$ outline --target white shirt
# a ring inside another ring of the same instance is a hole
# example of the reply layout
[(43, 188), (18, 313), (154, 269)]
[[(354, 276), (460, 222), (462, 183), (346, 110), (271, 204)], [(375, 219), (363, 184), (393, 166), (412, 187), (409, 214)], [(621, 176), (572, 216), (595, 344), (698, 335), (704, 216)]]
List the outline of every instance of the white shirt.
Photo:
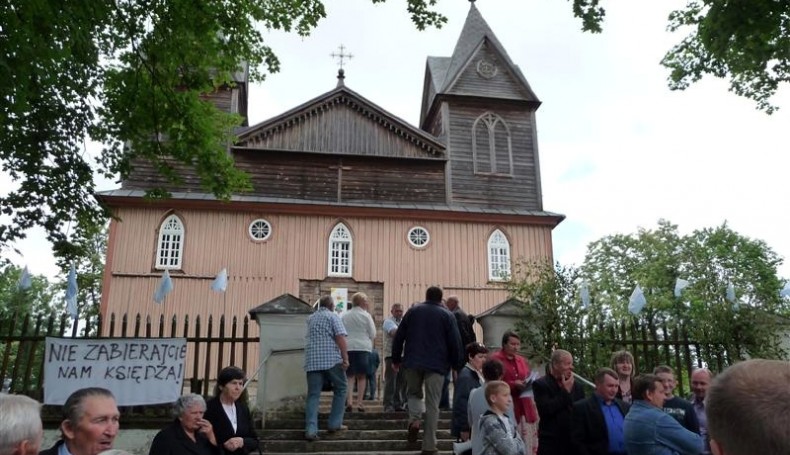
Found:
[(385, 358), (392, 356), (392, 344), (394, 338), (394, 334), (390, 335), (390, 332), (397, 329), (400, 323), (400, 320), (396, 320), (393, 316), (384, 321), (383, 326), (384, 333), (383, 342), (384, 354)]
[(226, 415), (231, 423), (233, 428), (234, 432), (238, 431), (238, 426), (236, 408), (235, 403), (228, 405), (224, 403), (221, 403)]
[(365, 351), (370, 352), (373, 348), (373, 341), (376, 335), (376, 329), (373, 319), (370, 314), (360, 307), (354, 307), (342, 316), (342, 321), (348, 334), (346, 342), (348, 351)]

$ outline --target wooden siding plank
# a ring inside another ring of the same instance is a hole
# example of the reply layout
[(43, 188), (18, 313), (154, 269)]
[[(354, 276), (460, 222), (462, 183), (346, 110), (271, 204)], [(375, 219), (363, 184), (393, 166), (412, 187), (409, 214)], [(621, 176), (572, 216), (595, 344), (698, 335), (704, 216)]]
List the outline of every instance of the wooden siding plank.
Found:
[(406, 131), (398, 131), (396, 126), (376, 117), (362, 114), (359, 109), (344, 102), (339, 102), (330, 105), (315, 115), (305, 115), (293, 120), (269, 133), (251, 138), (243, 146), (265, 149), (303, 151), (332, 154), (337, 153), (372, 156), (415, 158), (427, 158), (436, 157), (409, 139)]
[[(452, 158), (452, 199), (455, 203), (473, 205), (535, 209), (542, 206), (539, 196), (537, 173), (534, 167), (532, 120), (533, 113), (525, 108), (519, 109), (497, 104), (493, 110), (490, 105), (482, 105), (478, 103), (456, 103), (450, 106), (449, 123), (453, 132), (448, 150)], [(472, 129), (475, 119), (489, 110), (500, 116), (509, 126), (511, 135), (513, 168), (513, 176), (474, 174), (472, 150)]]

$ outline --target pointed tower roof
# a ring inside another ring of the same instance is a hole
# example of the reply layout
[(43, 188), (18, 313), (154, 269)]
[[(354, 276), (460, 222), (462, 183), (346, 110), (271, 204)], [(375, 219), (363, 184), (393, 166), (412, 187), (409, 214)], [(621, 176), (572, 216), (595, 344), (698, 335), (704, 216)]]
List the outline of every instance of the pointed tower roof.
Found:
[(451, 57), (428, 57), (427, 62), (423, 110), (424, 115), (430, 109), (436, 95), (445, 94), (451, 91), (453, 87), (464, 72), (469, 66), (470, 62), (486, 43), (501, 61), (504, 71), (512, 77), (521, 94), (520, 98), (526, 101), (540, 103), (526, 79), (516, 64), (512, 61), (502, 45), (479, 11), (472, 1), (470, 9), (455, 48)]
[(498, 48), (507, 60), (509, 64), (513, 65), (503, 47), (493, 32), (476, 7), (474, 2), (470, 2), (470, 9), (449, 63), (443, 84), (439, 89), (440, 93), (446, 91), (453, 80), (461, 71), (485, 38), (488, 38), (496, 48)]

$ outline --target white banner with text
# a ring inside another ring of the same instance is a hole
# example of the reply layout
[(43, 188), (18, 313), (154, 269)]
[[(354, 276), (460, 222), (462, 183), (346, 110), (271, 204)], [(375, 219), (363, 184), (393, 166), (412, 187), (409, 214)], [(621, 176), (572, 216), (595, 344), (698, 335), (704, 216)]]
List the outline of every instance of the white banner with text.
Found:
[(118, 406), (129, 406), (168, 403), (174, 402), (181, 394), (186, 360), (187, 347), (185, 338), (171, 338), (145, 339), (133, 338), (111, 339), (80, 339), (47, 337), (44, 364), (44, 405), (63, 405), (69, 395), (80, 388), (91, 387), (102, 387), (110, 390), (115, 396)]

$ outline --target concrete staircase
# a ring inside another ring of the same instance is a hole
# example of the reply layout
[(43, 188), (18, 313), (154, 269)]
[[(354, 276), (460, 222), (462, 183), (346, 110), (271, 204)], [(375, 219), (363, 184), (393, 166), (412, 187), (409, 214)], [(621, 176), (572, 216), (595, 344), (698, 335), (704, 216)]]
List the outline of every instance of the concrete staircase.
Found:
[[(380, 401), (365, 402), (366, 413), (354, 412), (344, 414), (344, 423), (350, 429), (330, 435), (326, 430), (328, 413), (331, 400), (331, 393), (322, 396), (319, 418), (319, 440), (312, 442), (304, 441), (304, 412), (280, 412), (270, 413), (267, 417), (264, 430), (259, 430), (263, 452), (268, 455), (304, 454), (355, 455), (392, 455), (419, 454), (421, 450), (422, 432), (416, 444), (407, 443), (407, 414), (403, 412), (384, 412)], [(452, 455), (452, 439), (450, 433), (451, 412), (445, 411), (440, 414), (437, 435), (438, 449), (442, 455)]]

